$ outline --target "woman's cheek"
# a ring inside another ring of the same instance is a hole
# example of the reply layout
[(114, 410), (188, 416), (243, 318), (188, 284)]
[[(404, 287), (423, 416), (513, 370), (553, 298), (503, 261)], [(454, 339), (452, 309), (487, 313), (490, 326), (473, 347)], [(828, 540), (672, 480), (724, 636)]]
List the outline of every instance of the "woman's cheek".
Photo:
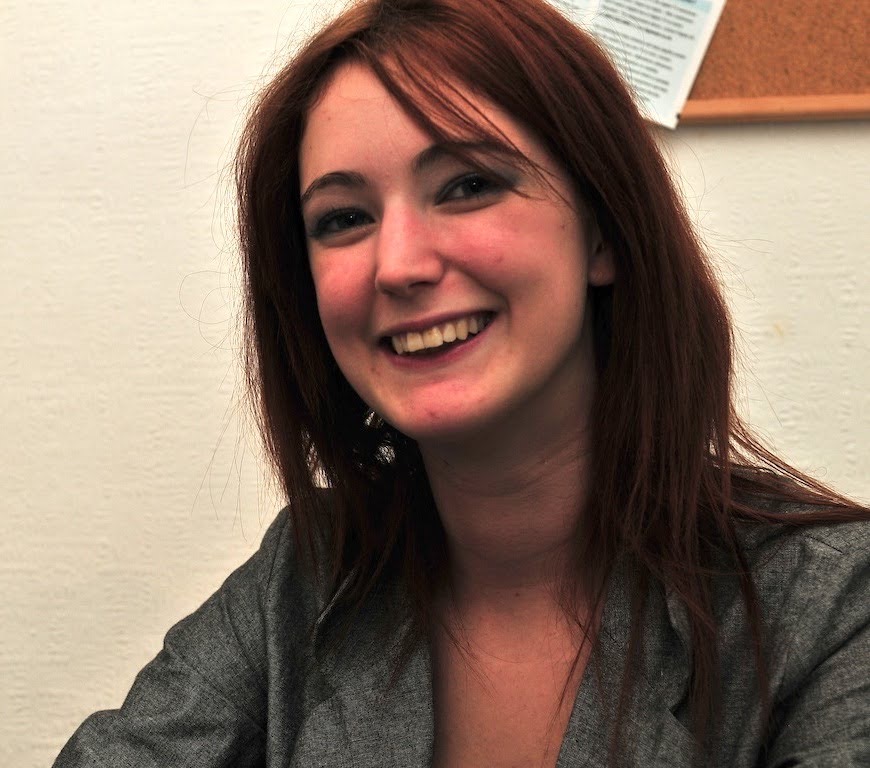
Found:
[(326, 334), (330, 337), (337, 333), (343, 335), (350, 332), (362, 330), (361, 325), (365, 326), (371, 302), (371, 279), (357, 269), (349, 268), (346, 261), (337, 259), (330, 262), (313, 265), (312, 271), (316, 292), (320, 317)]

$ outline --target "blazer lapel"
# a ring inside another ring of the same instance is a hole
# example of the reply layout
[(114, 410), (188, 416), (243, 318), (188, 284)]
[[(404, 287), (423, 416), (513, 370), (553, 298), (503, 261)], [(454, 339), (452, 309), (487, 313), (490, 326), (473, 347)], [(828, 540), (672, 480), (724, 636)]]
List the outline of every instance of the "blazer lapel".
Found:
[[(293, 765), (329, 768), (427, 768), (431, 763), (434, 730), (433, 723), (431, 669), (427, 647), (420, 643), (406, 663), (397, 679), (392, 680), (398, 651), (398, 644), (407, 623), (400, 618), (407, 615), (406, 607), (395, 591), (375, 594), (355, 618), (347, 638), (337, 650), (321, 651), (317, 654), (320, 671), (332, 694), (312, 711), (304, 723), (298, 738)], [(325, 633), (340, 631), (328, 607), (316, 628), (315, 647), (322, 646)], [(385, 633), (381, 629), (399, 619), (399, 628)]]
[[(644, 647), (645, 666), (636, 677), (633, 699), (624, 716), (620, 742), (624, 750), (616, 763), (622, 768), (677, 768), (690, 765), (693, 757), (693, 738), (672, 713), (686, 696), (689, 672), (688, 628), (679, 605), (652, 591), (646, 608)], [(612, 577), (601, 626), (598, 659), (591, 659), (581, 683), (557, 763), (557, 768), (589, 767), (599, 768), (608, 764), (612, 727), (617, 712), (620, 687), (629, 642), (631, 605), (629, 571), (622, 565), (616, 568)]]

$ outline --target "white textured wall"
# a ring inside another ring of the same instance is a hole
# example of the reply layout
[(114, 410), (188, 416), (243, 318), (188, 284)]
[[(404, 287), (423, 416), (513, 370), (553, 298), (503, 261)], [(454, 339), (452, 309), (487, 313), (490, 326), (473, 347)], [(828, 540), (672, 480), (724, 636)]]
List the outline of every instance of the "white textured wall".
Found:
[[(158, 651), (164, 630), (202, 601), (255, 546), (277, 503), (262, 483), (256, 456), (236, 415), (233, 325), (235, 266), (222, 178), (248, 97), (287, 39), (310, 13), (309, 3), (167, 2), (13, 2), (0, 9), (0, 86), (4, 115), (0, 123), (0, 510), (0, 765), (48, 766), (65, 739), (90, 711), (118, 705), (138, 669)], [(866, 181), (870, 176), (868, 123), (682, 129), (663, 136), (709, 243), (721, 257), (753, 376), (747, 379), (745, 402), (753, 420), (788, 457), (853, 494), (870, 497), (866, 440), (870, 420), (867, 289)]]
[(689, 205), (727, 283), (741, 345), (743, 410), (760, 434), (796, 465), (849, 494), (870, 500), (870, 327), (870, 218), (870, 123), (863, 121), (680, 129), (666, 138)]

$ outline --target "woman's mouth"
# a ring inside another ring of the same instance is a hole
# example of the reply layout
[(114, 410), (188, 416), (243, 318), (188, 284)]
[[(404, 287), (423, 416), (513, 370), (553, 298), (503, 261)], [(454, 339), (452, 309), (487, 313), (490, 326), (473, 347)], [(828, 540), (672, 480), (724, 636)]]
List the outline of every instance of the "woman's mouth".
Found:
[(492, 312), (478, 312), (465, 317), (438, 324), (425, 330), (409, 332), (391, 336), (388, 340), (391, 347), (395, 354), (402, 356), (420, 356), (445, 351), (449, 347), (453, 347), (463, 343), (486, 328), (496, 314)]

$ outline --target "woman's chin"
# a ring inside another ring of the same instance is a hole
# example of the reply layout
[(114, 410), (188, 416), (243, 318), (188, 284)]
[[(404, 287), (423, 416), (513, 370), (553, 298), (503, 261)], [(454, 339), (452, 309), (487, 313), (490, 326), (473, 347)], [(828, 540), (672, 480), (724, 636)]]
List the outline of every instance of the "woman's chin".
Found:
[(494, 419), (481, 412), (463, 412), (456, 410), (446, 413), (439, 410), (412, 418), (408, 416), (389, 422), (401, 432), (415, 441), (424, 452), (426, 448), (448, 447), (456, 451), (464, 447), (471, 448), (483, 441), (491, 446), (491, 436), (497, 428), (498, 419)]

